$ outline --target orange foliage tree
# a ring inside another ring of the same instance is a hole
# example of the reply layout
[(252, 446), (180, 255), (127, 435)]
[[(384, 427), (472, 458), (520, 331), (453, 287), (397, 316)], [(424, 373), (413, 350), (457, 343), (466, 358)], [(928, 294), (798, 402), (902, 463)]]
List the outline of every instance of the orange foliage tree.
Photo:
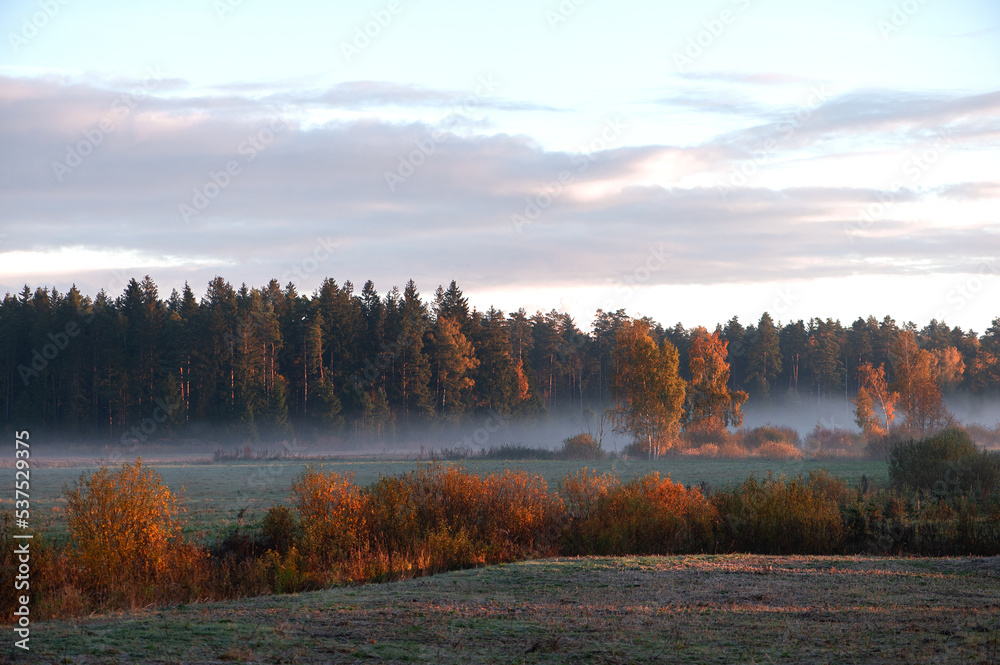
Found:
[(855, 398), (855, 419), (858, 425), (866, 435), (876, 437), (886, 435), (891, 428), (895, 415), (895, 405), (899, 395), (889, 389), (886, 381), (884, 364), (876, 368), (870, 363), (865, 363), (858, 367), (859, 390)]
[(651, 460), (674, 445), (682, 416), (685, 396), (685, 383), (678, 373), (679, 356), (677, 348), (666, 339), (658, 346), (650, 335), (648, 322), (631, 320), (623, 323), (617, 334), (614, 351), (615, 370), (611, 381), (611, 393), (616, 405), (609, 412), (616, 431), (631, 434), (635, 441)]
[(924, 436), (930, 431), (946, 424), (950, 420), (950, 415), (944, 406), (941, 391), (938, 385), (938, 375), (937, 360), (932, 352), (919, 348), (912, 332), (905, 330), (900, 332), (892, 346), (892, 358), (894, 363), (895, 379), (890, 388), (899, 395), (898, 404), (906, 419), (905, 427), (912, 432)]
[(728, 343), (717, 332), (709, 334), (704, 327), (698, 327), (692, 335), (689, 351), (689, 367), (692, 377), (687, 388), (685, 410), (685, 428), (690, 431), (703, 432), (719, 432), (727, 426), (739, 427), (743, 420), (742, 406), (748, 398), (746, 391), (729, 389), (730, 366), (727, 360)]

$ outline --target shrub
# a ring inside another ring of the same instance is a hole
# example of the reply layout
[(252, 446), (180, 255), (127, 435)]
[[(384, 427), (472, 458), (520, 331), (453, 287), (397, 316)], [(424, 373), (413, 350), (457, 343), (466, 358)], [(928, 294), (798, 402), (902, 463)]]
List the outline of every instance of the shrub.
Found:
[(184, 542), (181, 536), (183, 510), (177, 497), (163, 484), (160, 476), (137, 459), (133, 465), (125, 461), (119, 469), (104, 466), (94, 472), (83, 474), (65, 494), (67, 501), (68, 527), (75, 546), (72, 553), (73, 562), (79, 570), (82, 588), (100, 603), (141, 605), (156, 600), (156, 594), (169, 590), (185, 597), (184, 590), (196, 592), (205, 552)]
[[(73, 570), (65, 553), (54, 547), (44, 533), (34, 532), (30, 541), (13, 538), (15, 534), (22, 531), (14, 528), (14, 514), (5, 511), (0, 517), (0, 577), (7, 581), (0, 589), (0, 623), (13, 622), (16, 618), (13, 614), (18, 604), (17, 600), (19, 595), (29, 595), (31, 599), (30, 615), (34, 620), (81, 613), (85, 607), (85, 599), (77, 586)], [(21, 563), (15, 550), (26, 542), (30, 542), (30, 589), (15, 589), (15, 583)]]
[(565, 439), (560, 454), (562, 458), (570, 460), (603, 460), (605, 455), (603, 450), (590, 434), (586, 433), (581, 433)]
[(838, 481), (831, 481), (826, 475), (811, 475), (808, 481), (798, 478), (793, 480), (773, 479), (770, 475), (760, 482), (752, 476), (740, 487), (719, 491), (712, 495), (712, 501), (721, 516), (718, 533), (718, 544), (722, 550), (771, 554), (826, 554), (838, 551), (843, 542), (844, 530), (836, 494), (847, 489)]
[(695, 427), (687, 427), (681, 435), (681, 439), (688, 444), (692, 446), (699, 447), (709, 444), (720, 446), (729, 443), (733, 436), (725, 427)]
[(705, 443), (697, 447), (687, 448), (680, 452), (681, 456), (694, 457), (715, 458), (719, 457), (719, 446), (712, 443)]
[(712, 506), (698, 490), (686, 488), (654, 472), (622, 484), (618, 475), (590, 473), (585, 468), (576, 473), (567, 475), (560, 485), (560, 492), (564, 495), (571, 521), (563, 535), (563, 551), (570, 555), (590, 555), (666, 554), (705, 551), (710, 548), (716, 512)]
[(747, 449), (740, 444), (736, 437), (732, 437), (729, 441), (725, 442), (719, 446), (718, 453), (718, 458), (731, 459), (743, 459), (749, 456)]
[(367, 543), (370, 508), (368, 496), (353, 483), (353, 474), (340, 474), (336, 472), (324, 472), (310, 465), (292, 485), (301, 522), (303, 550), (307, 556), (315, 557), (319, 568), (325, 569), (338, 560), (344, 559)]
[(960, 428), (950, 428), (919, 441), (906, 441), (893, 445), (889, 454), (889, 474), (892, 485), (898, 489), (922, 490), (941, 495), (972, 490), (978, 490), (989, 493), (995, 490), (1000, 474), (1000, 455), (978, 449), (967, 432)]
[(811, 450), (814, 456), (823, 457), (833, 457), (860, 456), (864, 453), (861, 435), (846, 429), (836, 428), (830, 429), (817, 424), (812, 432), (807, 436), (806, 447)]
[(976, 442), (987, 449), (995, 449), (1000, 450), (1000, 423), (997, 423), (992, 429), (975, 423), (964, 424), (965, 429)]
[(740, 431), (743, 446), (752, 451), (767, 442), (776, 442), (788, 444), (797, 448), (801, 445), (801, 440), (797, 431), (791, 427), (783, 426), (778, 427), (769, 425), (763, 425), (748, 431), (744, 430)]
[(364, 490), (352, 484), (351, 477), (309, 469), (294, 485), (300, 515), (303, 550), (309, 561), (310, 571), (319, 577), (326, 571), (351, 581), (391, 578), (517, 559), (531, 554), (552, 554), (563, 518), (562, 499), (548, 491), (543, 479), (536, 474), (511, 470), (482, 477), (459, 468), (430, 465), (397, 477), (383, 477)]
[(455, 467), (428, 466), (397, 478), (385, 478), (368, 490), (376, 510), (375, 525), (385, 545), (400, 549), (427, 543), (432, 534), (434, 542), (444, 543), (445, 533), (460, 539), (467, 538), (483, 562), (509, 560), (533, 551), (550, 549), (563, 511), (559, 497), (549, 493), (543, 479), (536, 474), (512, 470), (483, 477)]
[(801, 459), (803, 455), (801, 451), (793, 444), (782, 441), (765, 441), (753, 451), (753, 456), (764, 459), (775, 460)]
[(291, 509), (283, 505), (277, 505), (271, 507), (265, 515), (261, 522), (261, 533), (263, 544), (266, 548), (274, 550), (281, 555), (286, 555), (300, 541), (301, 535), (299, 525)]

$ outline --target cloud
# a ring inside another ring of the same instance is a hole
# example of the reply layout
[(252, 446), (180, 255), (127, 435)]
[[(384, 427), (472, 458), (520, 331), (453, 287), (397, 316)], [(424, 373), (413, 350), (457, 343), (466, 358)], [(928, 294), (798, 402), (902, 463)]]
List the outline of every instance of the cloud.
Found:
[[(361, 281), (372, 277), (383, 289), (412, 277), (426, 290), (456, 277), (468, 288), (504, 285), (613, 284), (635, 273), (654, 252), (670, 257), (649, 279), (650, 284), (710, 284), (866, 274), (911, 274), (923, 271), (961, 272), (997, 234), (980, 229), (951, 229), (890, 214), (856, 238), (846, 233), (861, 207), (879, 199), (879, 187), (843, 187), (817, 182), (811, 186), (745, 187), (723, 199), (713, 186), (681, 186), (648, 178), (649, 165), (670, 161), (679, 170), (695, 168), (724, 175), (743, 149), (775, 125), (759, 125), (694, 146), (618, 145), (589, 155), (545, 149), (529, 137), (511, 133), (457, 134), (440, 125), (366, 118), (305, 125), (291, 93), (249, 98), (233, 87), (223, 95), (186, 98), (154, 89), (122, 114), (113, 110), (137, 83), (113, 90), (54, 79), (1, 79), (0, 90), (0, 205), (4, 238), (0, 257), (57, 256), (60, 248), (79, 247), (92, 264), (78, 266), (81, 284), (110, 285), (107, 266), (153, 272), (160, 284), (203, 283), (218, 273), (237, 283), (264, 284), (271, 276), (309, 291), (325, 276)], [(794, 138), (796, 149), (857, 131), (889, 138), (899, 131), (930, 132), (935, 124), (985, 127), (1000, 101), (996, 94), (947, 100), (881, 93), (860, 93), (821, 103)], [(456, 94), (374, 82), (359, 82), (300, 97), (303, 104), (446, 107), (460, 98)], [(996, 197), (996, 183), (959, 183), (938, 193), (955, 201)], [(0, 289), (17, 290), (27, 275), (45, 283), (47, 272), (0, 270)], [(929, 192), (906, 187), (894, 194), (898, 206), (921, 203)], [(103, 135), (73, 167), (68, 158), (97, 133)], [(538, 211), (520, 231), (513, 218)], [(403, 179), (390, 189), (385, 174)], [(113, 130), (99, 130), (111, 113)]]

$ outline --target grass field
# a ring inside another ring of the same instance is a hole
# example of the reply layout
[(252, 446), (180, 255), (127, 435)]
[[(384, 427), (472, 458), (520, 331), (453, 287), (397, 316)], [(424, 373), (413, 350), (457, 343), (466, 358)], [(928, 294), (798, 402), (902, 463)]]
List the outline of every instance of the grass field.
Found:
[(981, 559), (899, 559), (856, 557), (779, 557), (730, 555), (708, 556), (550, 559), (455, 572), (400, 582), (146, 611), (134, 615), (96, 617), (74, 622), (50, 622), (35, 627), (29, 663), (216, 663), (223, 661), (284, 663), (369, 662), (402, 663), (812, 663), (1000, 663), (1000, 557)]
[[(246, 517), (258, 515), (273, 504), (290, 503), (291, 484), (309, 463), (301, 460), (262, 461), (238, 461), (210, 464), (169, 461), (159, 462), (153, 459), (146, 464), (155, 469), (171, 489), (178, 492), (184, 487), (183, 502), (188, 511), (187, 533), (199, 540), (212, 539), (220, 528), (233, 523), (240, 509), (247, 509)], [(466, 469), (480, 473), (500, 471), (506, 468), (523, 469), (540, 474), (553, 490), (564, 476), (585, 466), (603, 471), (615, 469), (624, 479), (654, 471), (670, 475), (675, 482), (696, 485), (704, 481), (716, 488), (743, 481), (752, 474), (762, 477), (768, 473), (792, 477), (822, 468), (854, 484), (863, 474), (881, 484), (887, 481), (886, 463), (857, 460), (796, 461), (663, 459), (655, 461), (606, 461), (600, 462), (537, 460), (518, 462), (496, 461), (475, 461), (463, 463)], [(33, 468), (31, 479), (34, 522), (44, 530), (57, 534), (65, 533), (64, 501), (61, 497), (64, 486), (72, 484), (83, 472), (96, 468), (92, 463), (77, 466)], [(320, 463), (325, 470), (353, 473), (357, 484), (368, 485), (383, 475), (396, 475), (413, 470), (421, 463), (413, 460), (380, 460), (348, 459)]]

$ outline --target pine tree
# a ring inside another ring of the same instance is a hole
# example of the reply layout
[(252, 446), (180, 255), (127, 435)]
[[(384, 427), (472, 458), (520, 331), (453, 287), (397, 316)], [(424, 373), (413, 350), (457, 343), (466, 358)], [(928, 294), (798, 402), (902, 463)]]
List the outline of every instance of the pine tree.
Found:
[(472, 406), (472, 391), (475, 382), (471, 374), (479, 365), (472, 345), (461, 331), (458, 322), (450, 318), (439, 316), (429, 337), (432, 359), (433, 379), (435, 387), (437, 412), (446, 419), (457, 420)]
[(782, 368), (782, 358), (777, 331), (769, 314), (765, 312), (762, 316), (756, 328), (756, 336), (749, 349), (747, 364), (747, 382), (755, 386), (758, 395), (762, 396), (765, 400), (769, 399), (771, 387)]
[(405, 286), (400, 307), (399, 327), (395, 354), (397, 358), (394, 365), (398, 374), (398, 380), (393, 383), (398, 400), (401, 405), (402, 417), (403, 422), (408, 425), (425, 420), (434, 412), (434, 400), (430, 390), (431, 366), (430, 359), (425, 350), (424, 339), (427, 332), (429, 323), (426, 305), (421, 300), (414, 281), (410, 279)]

